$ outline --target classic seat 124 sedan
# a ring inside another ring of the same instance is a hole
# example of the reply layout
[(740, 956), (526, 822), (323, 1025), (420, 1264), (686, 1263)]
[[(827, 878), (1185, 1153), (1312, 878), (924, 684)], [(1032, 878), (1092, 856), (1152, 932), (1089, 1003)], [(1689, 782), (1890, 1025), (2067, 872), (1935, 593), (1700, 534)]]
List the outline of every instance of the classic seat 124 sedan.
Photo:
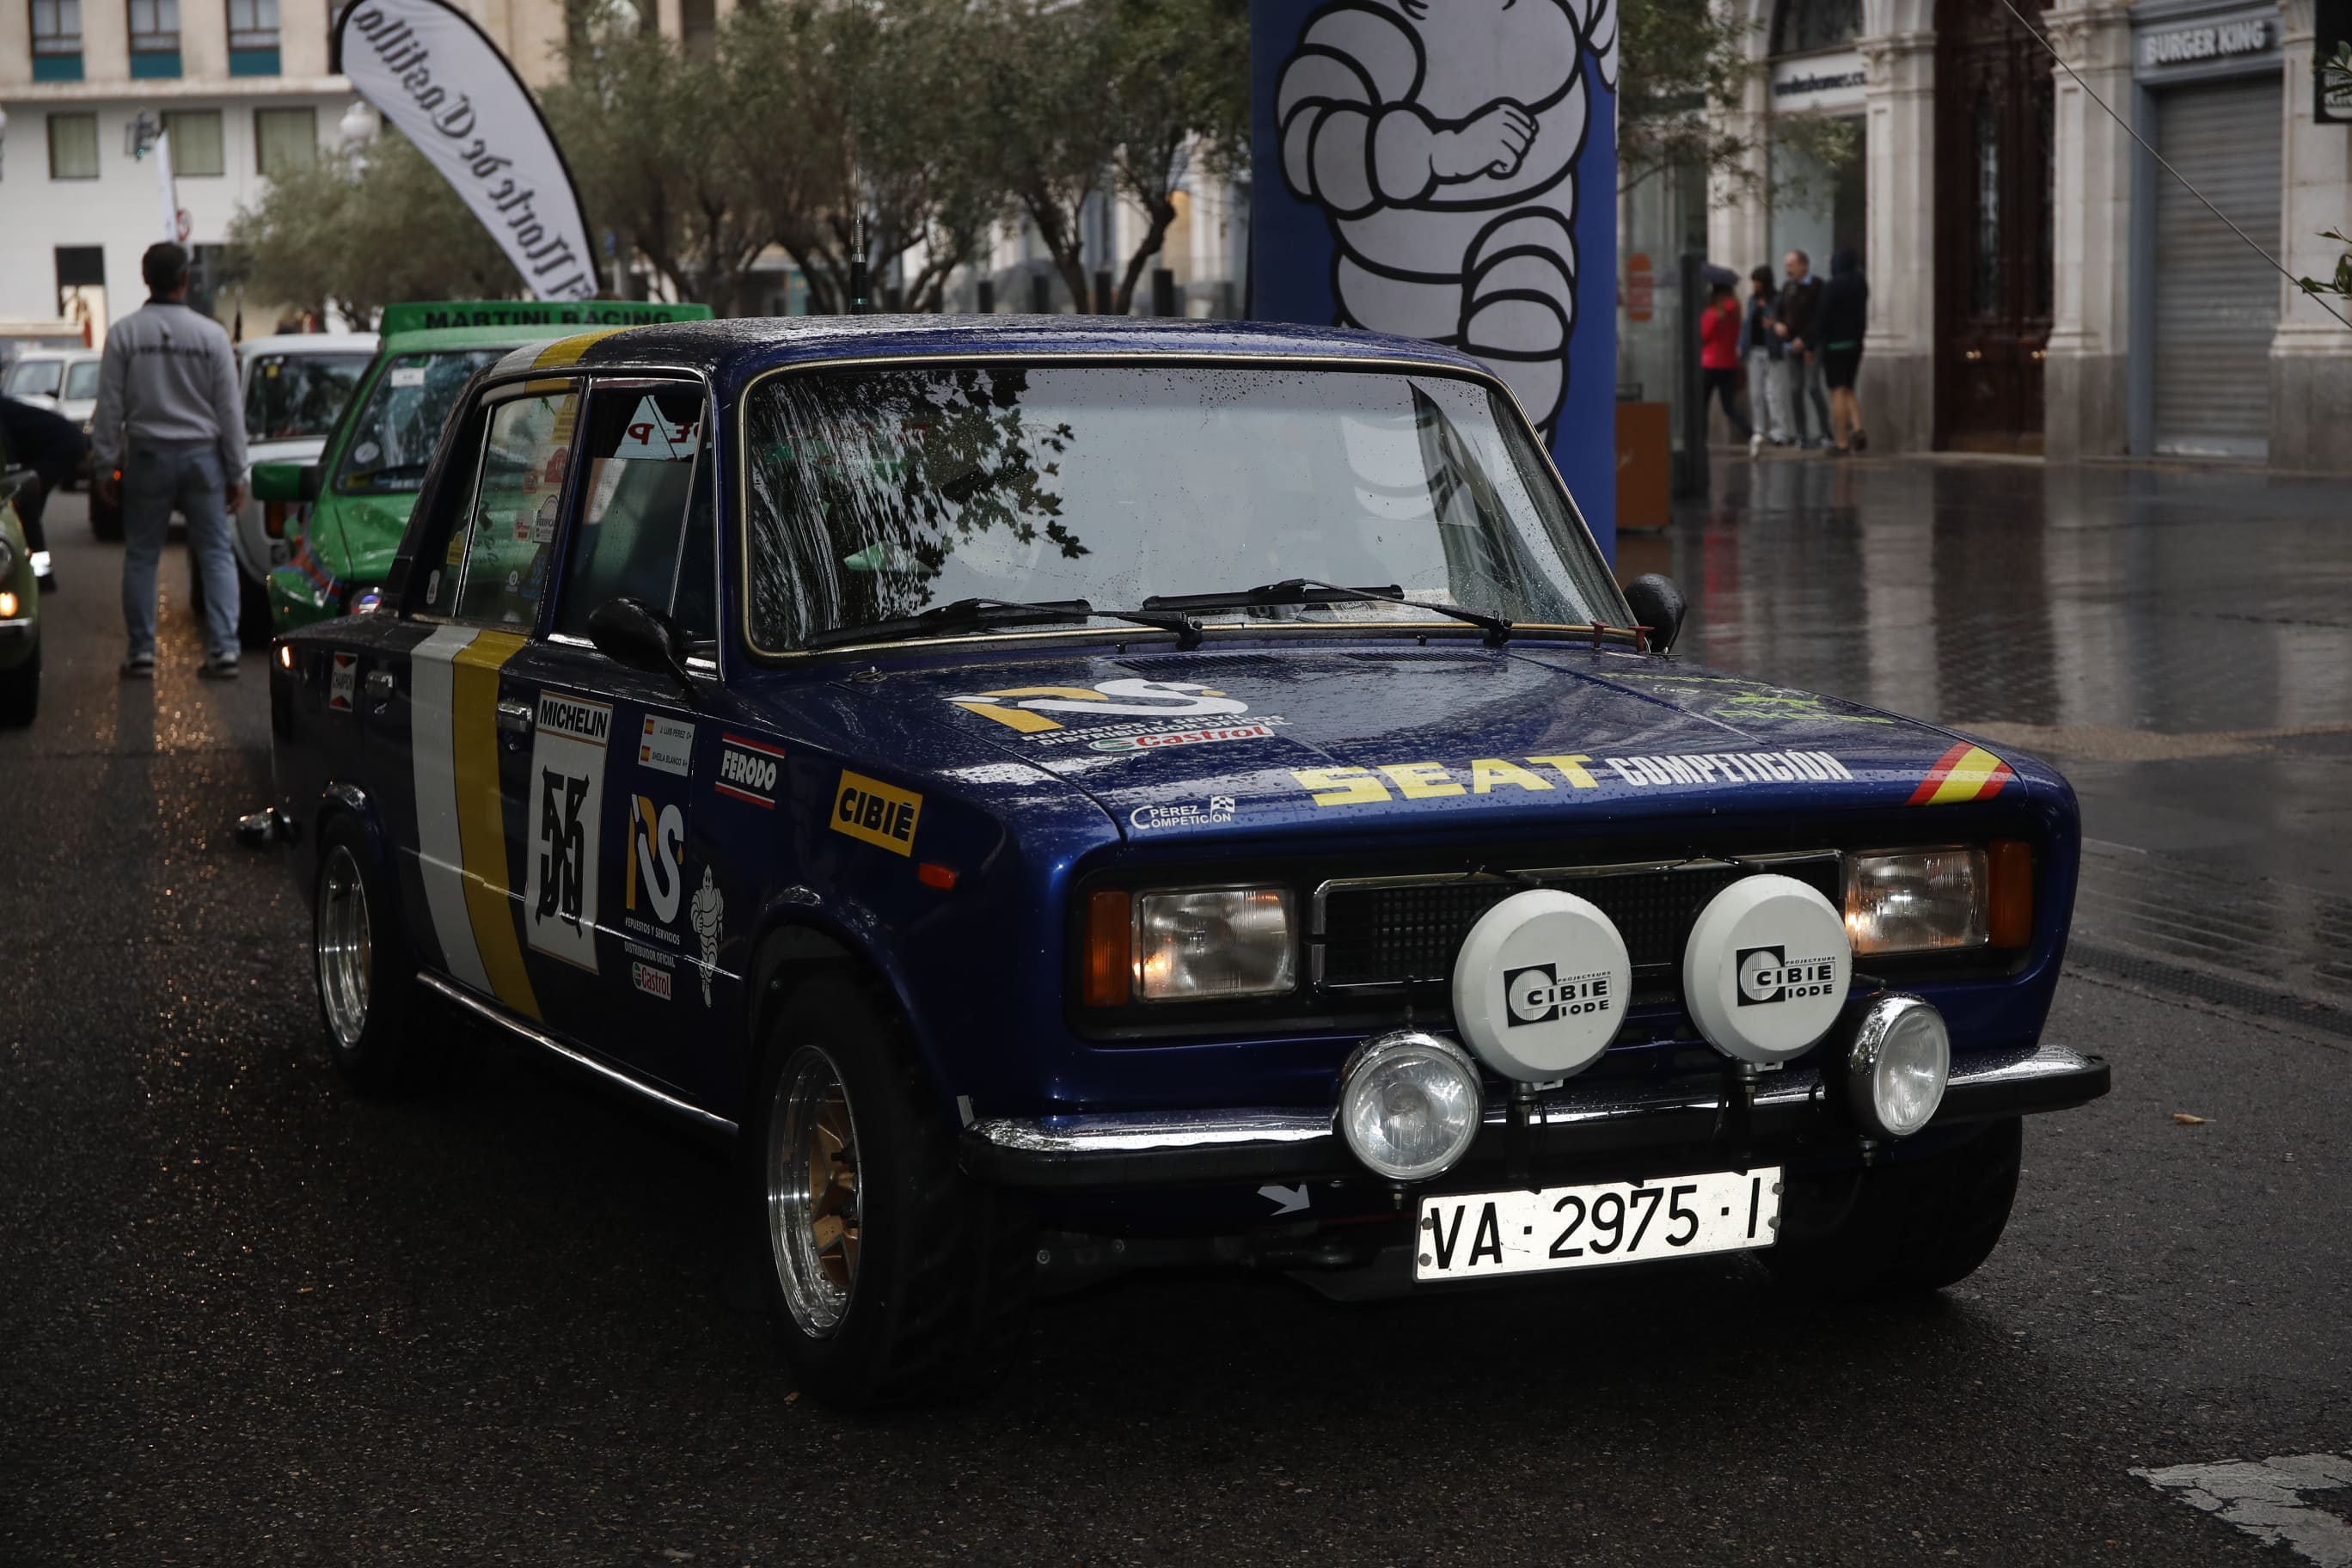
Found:
[(613, 1081), (736, 1147), (782, 1341), (803, 1384), (842, 1403), (929, 1393), (1002, 1364), (1032, 1291), (1135, 1262), (1219, 1259), (1290, 1270), (1340, 1295), (1741, 1250), (1806, 1287), (1935, 1289), (1969, 1274), (1997, 1243), (2018, 1184), (2021, 1117), (2103, 1094), (2106, 1065), (2041, 1039), (2073, 905), (2080, 832), (2069, 785), (2042, 765), (1890, 714), (1712, 672), (1670, 656), (1680, 602), (1661, 578), (1622, 592), (1519, 408), (1486, 369), (1452, 351), (1354, 333), (1192, 323), (866, 318), (655, 325), (522, 347), (476, 377), (447, 427), (378, 607), (283, 637), (273, 665), (277, 817), (315, 895), (316, 964), (330, 1049), (352, 1078), (389, 1085), (427, 1065), (427, 997)]

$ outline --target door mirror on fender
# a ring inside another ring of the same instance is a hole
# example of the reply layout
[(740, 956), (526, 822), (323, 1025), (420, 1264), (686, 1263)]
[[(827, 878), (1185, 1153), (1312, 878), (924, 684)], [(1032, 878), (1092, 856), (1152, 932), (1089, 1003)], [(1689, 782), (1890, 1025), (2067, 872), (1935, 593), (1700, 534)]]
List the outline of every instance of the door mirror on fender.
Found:
[(1660, 574), (1645, 574), (1625, 585), (1622, 591), (1638, 626), (1650, 627), (1649, 647), (1658, 653), (1669, 652), (1677, 637), (1687, 609), (1682, 593), (1671, 579)]
[(589, 638), (599, 650), (627, 668), (656, 674), (667, 673), (676, 679), (691, 702), (696, 689), (683, 662), (684, 638), (668, 616), (635, 597), (624, 595), (608, 601), (591, 613), (588, 622)]
[(316, 500), (321, 489), (321, 470), (318, 465), (299, 465), (289, 463), (260, 463), (253, 466), (250, 471), (250, 484), (253, 497), (259, 501), (305, 502)]

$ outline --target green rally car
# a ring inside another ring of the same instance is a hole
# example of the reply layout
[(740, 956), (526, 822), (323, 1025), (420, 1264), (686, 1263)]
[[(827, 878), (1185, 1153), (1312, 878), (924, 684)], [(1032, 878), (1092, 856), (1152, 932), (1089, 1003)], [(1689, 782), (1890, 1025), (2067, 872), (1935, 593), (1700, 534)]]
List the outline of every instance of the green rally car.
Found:
[(447, 415), (474, 373), (517, 348), (537, 341), (555, 342), (635, 325), (709, 318), (706, 305), (597, 300), (406, 303), (386, 306), (381, 318), (379, 352), (331, 434), (317, 465), (257, 463), (251, 473), (255, 500), (301, 508), (285, 525), (290, 558), (268, 579), (272, 626), (279, 633), (349, 612), (378, 589), (389, 570)]

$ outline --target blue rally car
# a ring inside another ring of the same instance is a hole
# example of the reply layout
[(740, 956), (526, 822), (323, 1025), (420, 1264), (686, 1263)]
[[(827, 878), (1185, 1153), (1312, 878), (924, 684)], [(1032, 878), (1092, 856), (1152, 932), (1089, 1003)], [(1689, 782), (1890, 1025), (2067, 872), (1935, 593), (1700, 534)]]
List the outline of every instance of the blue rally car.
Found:
[(1805, 1289), (1935, 1289), (1966, 1276), (1996, 1245), (2018, 1186), (2021, 1118), (2105, 1093), (2106, 1064), (2041, 1040), (2071, 916), (2080, 830), (2069, 785), (2042, 765), (1887, 713), (1709, 671), (1669, 657), (1680, 602), (1662, 578), (1621, 591), (1511, 395), (1476, 363), (1444, 349), (1354, 333), (1172, 322), (866, 318), (656, 325), (525, 346), (476, 377), (445, 433), (379, 607), (281, 638), (271, 668), (278, 821), (315, 897), (316, 967), (331, 1052), (364, 1086), (411, 1079), (446, 1035), (422, 1009), (454, 1005), (709, 1131), (737, 1150), (782, 1343), (803, 1385), (843, 1403), (927, 1393), (1003, 1366), (1031, 1294), (1138, 1263), (1218, 1260), (1286, 1270), (1342, 1296), (1740, 1250)]

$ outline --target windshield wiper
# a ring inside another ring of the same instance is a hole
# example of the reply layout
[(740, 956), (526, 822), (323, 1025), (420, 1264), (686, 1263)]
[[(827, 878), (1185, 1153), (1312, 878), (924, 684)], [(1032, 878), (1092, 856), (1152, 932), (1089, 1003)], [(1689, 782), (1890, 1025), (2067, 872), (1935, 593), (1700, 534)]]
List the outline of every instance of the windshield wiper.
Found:
[(860, 625), (827, 628), (803, 637), (800, 647), (810, 650), (855, 643), (949, 635), (997, 627), (1055, 624), (1094, 618), (1114, 618), (1175, 633), (1180, 649), (1189, 650), (1200, 645), (1202, 627), (1192, 616), (1147, 606), (1142, 610), (1096, 609), (1085, 599), (1032, 602), (969, 596), (913, 614)]
[(1144, 602), (1144, 609), (1186, 613), (1283, 605), (1307, 606), (1364, 602), (1393, 603), (1445, 616), (1483, 628), (1486, 646), (1503, 647), (1515, 629), (1511, 620), (1490, 613), (1410, 599), (1398, 585), (1344, 587), (1307, 578), (1292, 578), (1236, 592), (1149, 596)]

